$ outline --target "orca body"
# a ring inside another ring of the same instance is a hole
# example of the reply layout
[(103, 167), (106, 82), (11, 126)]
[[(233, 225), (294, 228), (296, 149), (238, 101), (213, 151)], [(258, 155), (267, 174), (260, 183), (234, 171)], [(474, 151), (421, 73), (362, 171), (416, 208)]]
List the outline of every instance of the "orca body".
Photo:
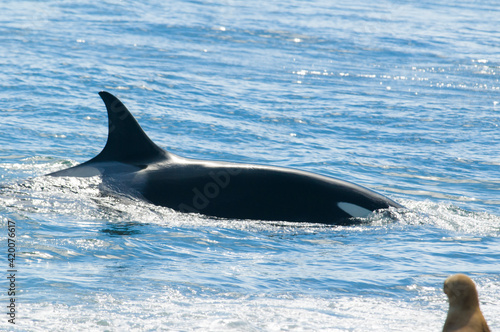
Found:
[(64, 176), (85, 177), (98, 175), (120, 190), (157, 205), (168, 207), (181, 212), (189, 212), (224, 218), (266, 220), (273, 221), (312, 222), (330, 224), (350, 224), (354, 218), (364, 218), (374, 211), (391, 207), (402, 208), (399, 204), (366, 188), (344, 181), (303, 171), (278, 167), (237, 163), (188, 159), (175, 155), (164, 150), (151, 141), (125, 106), (114, 96), (106, 92), (99, 92), (107, 108), (109, 120), (109, 131), (107, 143), (101, 153), (92, 159), (80, 165), (50, 174), (48, 176)]

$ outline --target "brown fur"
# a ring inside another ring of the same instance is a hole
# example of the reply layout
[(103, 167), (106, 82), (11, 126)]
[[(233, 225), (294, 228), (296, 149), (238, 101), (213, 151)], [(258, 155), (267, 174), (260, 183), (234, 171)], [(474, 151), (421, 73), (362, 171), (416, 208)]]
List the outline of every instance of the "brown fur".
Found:
[(480, 310), (478, 295), (475, 284), (470, 278), (463, 274), (457, 274), (447, 278), (444, 283), (444, 293), (448, 296), (449, 302), (449, 311), (443, 328), (443, 332), (491, 332)]

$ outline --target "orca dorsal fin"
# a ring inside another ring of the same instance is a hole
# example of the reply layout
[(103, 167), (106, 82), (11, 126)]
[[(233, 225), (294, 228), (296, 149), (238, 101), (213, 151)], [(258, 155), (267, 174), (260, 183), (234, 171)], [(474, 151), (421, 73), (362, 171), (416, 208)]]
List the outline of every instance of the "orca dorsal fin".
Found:
[(107, 109), (109, 125), (108, 137), (107, 142), (103, 150), (95, 157), (88, 162), (115, 161), (132, 164), (142, 165), (162, 159), (168, 159), (168, 153), (156, 145), (146, 134), (130, 112), (118, 98), (107, 92), (103, 91), (98, 93), (103, 100)]

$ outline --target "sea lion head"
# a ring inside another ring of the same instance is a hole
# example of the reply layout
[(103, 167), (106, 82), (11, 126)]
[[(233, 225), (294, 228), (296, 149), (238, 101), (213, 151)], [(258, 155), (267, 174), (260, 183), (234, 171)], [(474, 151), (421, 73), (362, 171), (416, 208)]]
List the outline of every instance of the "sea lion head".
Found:
[(444, 283), (443, 292), (448, 296), (450, 307), (460, 307), (464, 309), (472, 309), (479, 306), (478, 294), (474, 282), (467, 276), (463, 274), (457, 274), (447, 278)]

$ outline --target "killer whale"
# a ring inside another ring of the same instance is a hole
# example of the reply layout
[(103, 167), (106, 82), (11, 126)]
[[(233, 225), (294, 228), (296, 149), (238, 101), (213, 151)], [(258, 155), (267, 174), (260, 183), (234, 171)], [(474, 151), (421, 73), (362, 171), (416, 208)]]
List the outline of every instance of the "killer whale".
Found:
[(105, 147), (97, 156), (79, 165), (49, 174), (47, 176), (59, 176), (80, 177), (101, 176), (103, 182), (107, 181), (118, 189), (148, 202), (183, 212), (197, 213), (222, 218), (321, 223), (336, 225), (350, 223), (356, 218), (364, 218), (374, 211), (389, 208), (401, 208), (402, 206), (386, 197), (361, 186), (345, 181), (299, 170), (272, 166), (191, 159), (178, 156), (159, 147), (149, 138), (123, 103), (110, 93), (103, 91), (99, 94), (105, 104), (108, 115), (108, 137)]

